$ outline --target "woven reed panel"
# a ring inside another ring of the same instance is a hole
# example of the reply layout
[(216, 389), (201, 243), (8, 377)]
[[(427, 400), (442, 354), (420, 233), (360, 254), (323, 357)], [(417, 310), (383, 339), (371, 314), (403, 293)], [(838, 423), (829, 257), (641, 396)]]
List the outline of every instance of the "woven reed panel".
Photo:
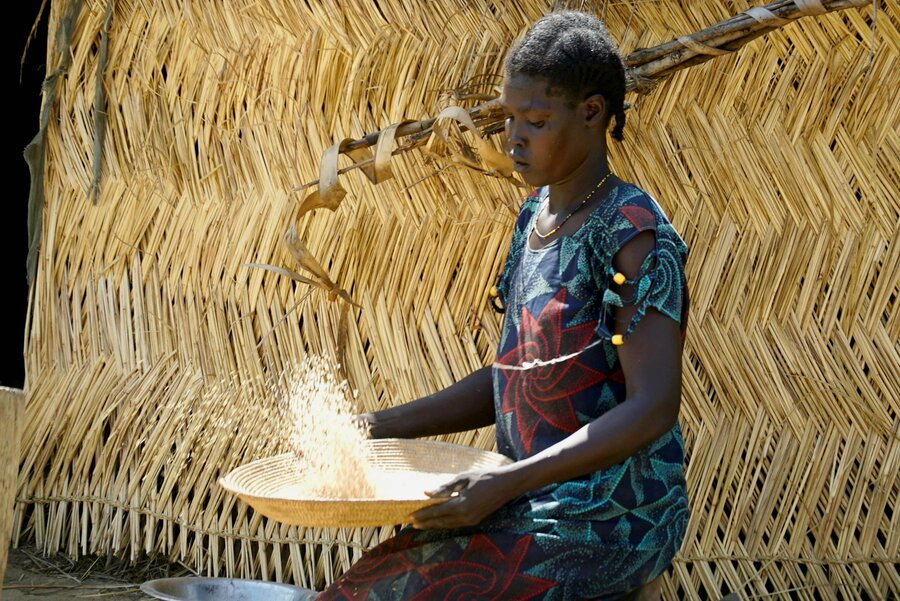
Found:
[(24, 405), (25, 397), (23, 391), (17, 388), (0, 387), (0, 597), (2, 597), (3, 577), (7, 564), (11, 530), (11, 522), (15, 501), (17, 473), (20, 446), (21, 430), (24, 420)]
[[(332, 142), (374, 131), (400, 120), (433, 117), (448, 101), (447, 92), (479, 76), (499, 74), (504, 48), (549, 6), (542, 2), (338, 3), (171, 1), (114, 3), (104, 79), (109, 101), (97, 204), (88, 195), (94, 164), (94, 93), (105, 2), (86, 2), (72, 29), (71, 64), (58, 83), (46, 138), (45, 209), (26, 348), (28, 404), (13, 535), (34, 538), (47, 552), (168, 555), (205, 574), (275, 579), (322, 587), (392, 529), (297, 529), (266, 520), (222, 491), (215, 480), (234, 466), (280, 450), (278, 391), (293, 367), (312, 352), (340, 361), (363, 409), (381, 408), (434, 390), (491, 361), (500, 326), (485, 296), (505, 256), (520, 192), (510, 185), (417, 152), (394, 159), (395, 179), (374, 187), (356, 171), (341, 178), (350, 193), (336, 212), (320, 210), (299, 220), (298, 234), (332, 277), (361, 306), (350, 311), (343, 353), (338, 348), (341, 306), (321, 291), (245, 263), (297, 268), (280, 238), (297, 217), (301, 183), (317, 178), (320, 155)], [(692, 249), (687, 271), (694, 302), (685, 356), (682, 419), (690, 454), (687, 469), (693, 512), (683, 549), (665, 583), (665, 599), (709, 599), (733, 590), (747, 597), (787, 593), (810, 599), (882, 598), (900, 594), (900, 479), (900, 108), (900, 10), (882, 1), (873, 23), (871, 7), (803, 19), (717, 60), (680, 72), (646, 95), (632, 97), (625, 143), (612, 145), (614, 168), (656, 195)], [(698, 30), (748, 7), (747, 2), (593, 3), (626, 53)], [(448, 439), (490, 448), (493, 434), (487, 429)], [(50, 32), (58, 30), (68, 2), (51, 2)], [(58, 37), (50, 35), (48, 70), (56, 67)]]

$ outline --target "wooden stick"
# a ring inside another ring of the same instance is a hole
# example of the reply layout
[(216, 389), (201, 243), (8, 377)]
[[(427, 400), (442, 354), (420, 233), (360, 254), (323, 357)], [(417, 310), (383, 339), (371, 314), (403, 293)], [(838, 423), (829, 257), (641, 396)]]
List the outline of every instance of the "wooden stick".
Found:
[[(703, 63), (716, 57), (712, 50), (720, 49), (729, 52), (735, 51), (758, 37), (784, 26), (785, 22), (773, 21), (770, 25), (743, 12), (702, 30), (647, 49), (636, 50), (623, 59), (626, 66), (627, 92), (647, 93), (659, 81), (682, 69)], [(481, 133), (484, 137), (502, 132), (503, 113), (497, 97), (468, 110), (476, 124), (484, 126)], [(395, 156), (425, 144), (431, 133), (436, 118), (401, 125), (397, 130), (396, 137), (411, 137), (408, 141), (392, 151), (390, 155)], [(762, 7), (784, 21), (793, 21), (808, 14), (793, 0), (777, 0)], [(822, 4), (827, 13), (865, 5), (869, 0), (836, 0), (829, 2), (824, 0)], [(346, 144), (345, 152), (370, 147), (376, 144), (380, 130)], [(338, 175), (373, 164), (374, 160), (367, 159), (339, 169)], [(694, 43), (710, 48), (710, 53), (693, 54), (687, 43)], [(302, 191), (318, 184), (318, 180), (312, 180), (294, 188), (295, 191)]]

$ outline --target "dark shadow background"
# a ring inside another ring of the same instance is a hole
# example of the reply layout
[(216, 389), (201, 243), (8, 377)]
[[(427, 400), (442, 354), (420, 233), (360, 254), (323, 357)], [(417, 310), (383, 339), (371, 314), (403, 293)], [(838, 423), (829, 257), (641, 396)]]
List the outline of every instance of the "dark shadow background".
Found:
[(2, 234), (4, 257), (0, 279), (3, 291), (1, 331), (4, 349), (0, 358), (0, 385), (21, 388), (24, 384), (24, 333), (28, 291), (26, 273), (27, 241), (27, 209), (30, 180), (28, 167), (23, 157), (24, 148), (38, 132), (41, 97), (41, 85), (45, 75), (48, 5), (39, 23), (22, 65), (22, 58), (31, 28), (37, 19), (40, 2), (28, 2), (4, 11), (3, 17), (7, 22), (5, 77), (8, 103), (5, 109), (6, 134), (4, 170), (7, 187)]

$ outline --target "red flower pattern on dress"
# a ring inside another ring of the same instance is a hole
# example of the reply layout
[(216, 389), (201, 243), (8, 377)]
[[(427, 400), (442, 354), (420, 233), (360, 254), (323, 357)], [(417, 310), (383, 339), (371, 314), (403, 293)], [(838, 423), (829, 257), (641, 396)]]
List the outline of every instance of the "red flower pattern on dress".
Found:
[(636, 229), (639, 232), (656, 229), (656, 220), (653, 214), (645, 208), (638, 206), (629, 206), (620, 206), (619, 211)]
[[(517, 428), (525, 450), (530, 453), (537, 428), (543, 422), (565, 433), (575, 432), (580, 426), (572, 405), (571, 396), (607, 379), (607, 375), (578, 362), (578, 356), (553, 364), (534, 367), (526, 370), (509, 370), (501, 404), (501, 414), (515, 413)], [(562, 318), (566, 305), (566, 289), (562, 288), (543, 308), (536, 320), (524, 306), (518, 334), (518, 345), (498, 359), (499, 364), (517, 366), (529, 361), (538, 360), (545, 361), (577, 352), (585, 348), (592, 338), (596, 324), (589, 322), (563, 329)]]
[(372, 550), (361, 559), (353, 565), (352, 569), (343, 575), (336, 584), (317, 597), (321, 601), (349, 600), (354, 601), (367, 599), (373, 587), (383, 579), (416, 570), (416, 565), (407, 558), (404, 552), (422, 545), (414, 540), (411, 534), (402, 534), (386, 541)]
[(525, 601), (540, 595), (557, 583), (553, 581), (518, 573), (532, 539), (530, 534), (519, 538), (506, 556), (486, 535), (475, 534), (459, 559), (425, 565), (419, 568), (419, 572), (430, 584), (414, 597), (412, 601), (427, 601), (438, 599), (447, 601), (482, 600)]

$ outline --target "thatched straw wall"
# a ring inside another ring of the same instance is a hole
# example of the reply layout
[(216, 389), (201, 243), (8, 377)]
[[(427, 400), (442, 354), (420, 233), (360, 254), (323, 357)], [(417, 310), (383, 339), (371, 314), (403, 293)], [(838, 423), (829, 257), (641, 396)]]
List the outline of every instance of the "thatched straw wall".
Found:
[[(298, 233), (329, 274), (361, 307), (350, 312), (343, 353), (337, 348), (341, 300), (246, 262), (297, 268), (280, 239), (295, 219), (301, 195), (292, 188), (317, 177), (320, 153), (335, 141), (368, 133), (402, 119), (434, 116), (447, 102), (447, 92), (482, 74), (497, 74), (507, 44), (549, 5), (545, 2), (244, 2), (114, 2), (109, 26), (105, 139), (93, 109), (107, 3), (87, 2), (75, 14), (69, 47), (61, 22), (78, 1), (51, 1), (48, 69), (66, 67), (47, 93), (42, 225), (26, 349), (28, 406), (14, 536), (34, 538), (48, 552), (170, 555), (204, 574), (273, 578), (321, 587), (390, 530), (297, 530), (263, 519), (215, 485), (219, 474), (277, 448), (277, 383), (308, 353), (323, 353), (341, 361), (363, 409), (375, 409), (432, 391), (491, 361), (499, 324), (485, 300), (502, 262), (520, 191), (507, 183), (412, 153), (394, 160), (395, 179), (373, 187), (357, 171), (342, 178), (350, 193), (336, 213), (320, 210), (299, 220)], [(692, 248), (688, 268), (693, 304), (686, 352), (682, 418), (690, 453), (688, 473), (693, 512), (687, 538), (665, 590), (666, 599), (711, 598), (730, 589), (748, 596), (791, 590), (801, 599), (900, 595), (900, 479), (900, 107), (900, 13), (895, 2), (880, 3), (875, 21), (872, 6), (803, 19), (722, 58), (678, 73), (649, 94), (633, 97), (624, 144), (614, 146), (614, 167), (656, 195)], [(746, 2), (593, 2), (626, 52), (687, 34), (749, 7)], [(91, 201), (96, 139), (103, 149), (97, 203)], [(455, 441), (490, 447), (492, 431), (453, 437)]]
[(25, 396), (21, 389), (5, 387), (0, 387), (0, 540), (4, 544), (0, 544), (0, 598), (2, 598), (3, 578), (8, 560), (8, 545), (14, 504), (21, 430), (24, 420), (24, 406)]

